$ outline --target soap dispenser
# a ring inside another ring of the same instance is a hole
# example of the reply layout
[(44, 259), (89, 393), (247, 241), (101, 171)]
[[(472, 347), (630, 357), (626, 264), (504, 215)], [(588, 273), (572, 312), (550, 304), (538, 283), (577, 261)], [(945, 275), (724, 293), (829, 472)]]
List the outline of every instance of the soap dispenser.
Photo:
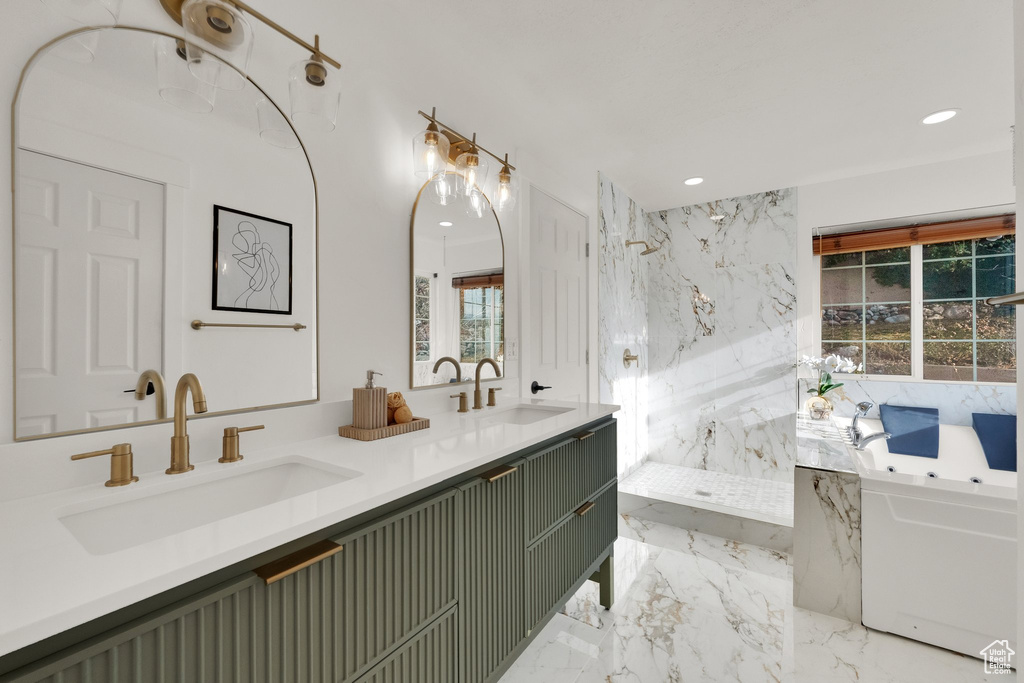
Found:
[(367, 370), (367, 381), (364, 388), (353, 388), (353, 426), (359, 429), (375, 429), (387, 427), (387, 388), (375, 386), (374, 376), (383, 374), (372, 370)]

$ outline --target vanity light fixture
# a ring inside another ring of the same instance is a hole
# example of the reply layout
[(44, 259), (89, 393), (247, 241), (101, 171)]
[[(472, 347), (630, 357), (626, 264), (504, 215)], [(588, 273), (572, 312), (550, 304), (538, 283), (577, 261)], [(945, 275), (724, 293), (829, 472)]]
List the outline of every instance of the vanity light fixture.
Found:
[(688, 186), (693, 186), (698, 185), (704, 182), (704, 177), (691, 177), (684, 180), (684, 184)]
[[(477, 143), (475, 133), (469, 138), (437, 120), (435, 107), (429, 115), (422, 111), (417, 112), (430, 122), (427, 129), (418, 134), (413, 141), (414, 169), (419, 176), (433, 177), (428, 195), (435, 203), (446, 205), (452, 199), (451, 190), (464, 200), (467, 214), (479, 217), (492, 208), (498, 211), (508, 210), (514, 206), (518, 192), (518, 179), (515, 166), (509, 163), (507, 154), (501, 158)], [(501, 164), (496, 188), (493, 194), (493, 203), (483, 194), (489, 167), (488, 156)], [(438, 160), (438, 169), (431, 174), (432, 165), (428, 163), (427, 153), (434, 155), (429, 158)], [(447, 172), (448, 164), (453, 164), (455, 173)]]
[(253, 29), (250, 19), (255, 19), (310, 52), (311, 56), (292, 65), (289, 71), (289, 92), (291, 100), (291, 118), (297, 125), (328, 132), (335, 128), (340, 99), (340, 86), (336, 72), (342, 65), (320, 50), (319, 35), (315, 36), (312, 45), (297, 36), (240, 0), (159, 0), (165, 11), (183, 27), (187, 61), (193, 74), (202, 81), (222, 89), (237, 90), (245, 86), (249, 62), (253, 47)]
[(937, 111), (926, 116), (920, 121), (926, 125), (930, 125), (948, 121), (957, 115), (960, 110), (954, 108)]
[(183, 40), (159, 36), (154, 43), (159, 97), (167, 102), (189, 112), (205, 113), (213, 110), (216, 93), (215, 86), (205, 83), (194, 76), (188, 67), (186, 47)]
[(69, 18), (85, 26), (100, 26), (110, 24), (117, 24), (121, 7), (122, 0), (41, 0), (42, 3), (52, 10)]

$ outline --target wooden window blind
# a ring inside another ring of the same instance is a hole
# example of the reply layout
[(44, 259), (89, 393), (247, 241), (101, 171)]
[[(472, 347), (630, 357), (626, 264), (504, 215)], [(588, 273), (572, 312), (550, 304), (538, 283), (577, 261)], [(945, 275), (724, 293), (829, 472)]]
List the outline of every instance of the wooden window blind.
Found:
[(461, 277), (453, 277), (452, 282), (452, 287), (456, 289), (467, 289), (496, 286), (503, 286), (504, 282), (503, 272), (496, 272), (496, 273), (472, 275)]
[(978, 239), (1015, 233), (1015, 214), (1001, 215), (904, 227), (885, 228), (881, 229), (815, 237), (813, 241), (813, 254), (818, 255), (827, 255), (902, 247), (919, 244), (930, 244), (970, 239)]

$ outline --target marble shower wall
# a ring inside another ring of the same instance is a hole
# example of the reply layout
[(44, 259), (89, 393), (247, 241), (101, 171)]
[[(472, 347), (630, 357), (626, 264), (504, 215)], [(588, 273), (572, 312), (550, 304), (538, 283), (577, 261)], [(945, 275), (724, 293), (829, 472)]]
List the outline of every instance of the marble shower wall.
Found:
[(648, 241), (661, 247), (649, 260), (647, 275), (650, 342), (649, 389), (649, 457), (656, 461), (746, 476), (791, 482), (795, 463), (796, 329), (796, 189), (787, 189), (646, 214)]
[[(633, 471), (646, 459), (648, 435), (648, 367), (650, 356), (648, 348), (648, 257), (639, 256), (643, 248), (625, 246), (626, 240), (646, 240), (646, 230), (642, 209), (602, 174), (599, 178), (599, 374), (600, 402), (621, 405), (621, 410), (615, 415), (618, 419), (618, 472), (621, 479)], [(623, 353), (627, 348), (640, 359), (628, 369), (623, 366)]]

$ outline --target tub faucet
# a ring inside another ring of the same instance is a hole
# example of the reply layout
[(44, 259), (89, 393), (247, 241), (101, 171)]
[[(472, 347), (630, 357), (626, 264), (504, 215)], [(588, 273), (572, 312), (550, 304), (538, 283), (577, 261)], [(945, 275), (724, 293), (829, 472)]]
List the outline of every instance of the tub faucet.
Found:
[(849, 428), (851, 438), (856, 446), (859, 440), (860, 432), (857, 425), (860, 418), (868, 416), (867, 414), (873, 406), (873, 403), (868, 401), (864, 401), (857, 404), (857, 411), (854, 416), (851, 424)]
[(881, 439), (889, 439), (892, 435), (887, 432), (878, 432), (865, 436), (861, 436), (858, 432), (858, 437), (855, 441), (854, 445), (858, 451), (863, 451), (867, 445), (876, 440)]

